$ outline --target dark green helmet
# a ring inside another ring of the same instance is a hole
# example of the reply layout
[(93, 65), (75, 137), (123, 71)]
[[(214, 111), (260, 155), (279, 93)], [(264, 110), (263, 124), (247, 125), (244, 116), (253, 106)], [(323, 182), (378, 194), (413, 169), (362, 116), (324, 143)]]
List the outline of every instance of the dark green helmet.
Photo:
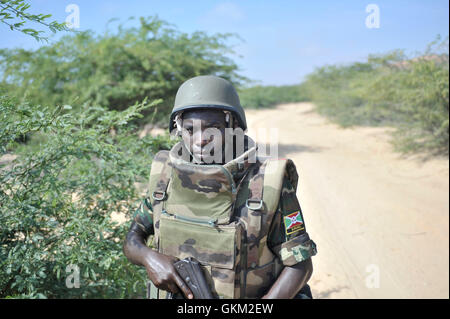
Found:
[(173, 109), (170, 118), (169, 131), (172, 131), (174, 127), (174, 120), (177, 113), (184, 110), (201, 109), (217, 109), (232, 112), (238, 122), (240, 127), (245, 131), (247, 128), (245, 114), (240, 102), (237, 92), (230, 82), (222, 78), (215, 76), (197, 76), (186, 81), (181, 85), (177, 92)]

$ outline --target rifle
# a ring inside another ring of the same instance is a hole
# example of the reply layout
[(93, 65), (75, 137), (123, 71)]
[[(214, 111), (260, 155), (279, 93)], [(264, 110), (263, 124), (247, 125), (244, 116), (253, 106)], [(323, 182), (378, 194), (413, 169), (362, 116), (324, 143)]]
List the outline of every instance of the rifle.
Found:
[[(195, 299), (214, 299), (211, 291), (207, 283), (203, 272), (198, 261), (197, 261), (191, 257), (189, 257), (182, 260), (180, 260), (174, 263), (174, 266), (180, 276), (190, 289), (193, 294)], [(185, 299), (181, 293), (168, 293), (167, 299)]]

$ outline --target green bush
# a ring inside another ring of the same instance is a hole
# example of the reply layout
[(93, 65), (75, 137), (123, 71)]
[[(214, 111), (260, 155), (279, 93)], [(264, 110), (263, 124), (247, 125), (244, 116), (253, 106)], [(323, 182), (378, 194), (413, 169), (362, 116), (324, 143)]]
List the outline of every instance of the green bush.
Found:
[(308, 76), (304, 86), (312, 100), (317, 105), (319, 112), (344, 126), (359, 125), (386, 125), (396, 127), (394, 143), (398, 150), (403, 152), (418, 151), (448, 155), (449, 139), (449, 70), (448, 39), (439, 43), (439, 39), (432, 43), (426, 51), (414, 58), (408, 58), (401, 50), (379, 55), (370, 55), (366, 62), (340, 66), (327, 66), (316, 69), (313, 73)]
[(265, 108), (272, 107), (281, 103), (301, 102), (309, 100), (306, 93), (301, 85), (291, 85), (287, 86), (255, 86), (247, 88), (243, 88), (239, 90), (241, 105), (246, 108)]
[[(137, 103), (123, 111), (110, 111), (103, 107), (86, 106), (75, 111), (68, 106), (55, 108), (29, 105), (3, 95), (0, 99), (0, 156), (11, 150), (19, 152), (17, 158), (11, 163), (0, 163), (0, 297), (43, 298), (136, 298), (144, 296), (145, 270), (131, 264), (122, 253), (122, 244), (128, 228), (131, 214), (141, 197), (136, 186), (147, 181), (152, 156), (160, 149), (169, 149), (173, 142), (166, 138), (137, 137), (137, 127), (131, 122), (141, 116), (142, 112), (156, 104)], [(80, 288), (66, 288), (67, 267), (75, 264), (80, 270)], [(17, 148), (19, 136), (38, 133), (46, 137), (28, 141), (37, 144), (30, 147)], [(111, 213), (123, 213), (128, 222), (120, 224), (112, 220)]]
[(157, 17), (141, 18), (139, 27), (119, 27), (117, 32), (109, 31), (102, 35), (96, 35), (89, 31), (73, 33), (63, 37), (58, 41), (48, 46), (44, 46), (34, 51), (19, 49), (0, 49), (0, 87), (8, 91), (10, 95), (34, 105), (60, 105), (69, 104), (78, 110), (83, 104), (100, 105), (112, 110), (123, 110), (133, 104), (146, 98), (150, 100), (161, 98), (163, 102), (151, 110), (143, 112), (145, 116), (140, 122), (166, 119), (172, 107), (176, 92), (181, 83), (192, 77), (200, 75), (217, 75), (230, 80), (237, 86), (247, 79), (237, 74), (238, 66), (228, 57), (234, 52), (226, 42), (235, 37), (231, 34), (220, 34), (208, 35), (204, 32), (183, 33)]

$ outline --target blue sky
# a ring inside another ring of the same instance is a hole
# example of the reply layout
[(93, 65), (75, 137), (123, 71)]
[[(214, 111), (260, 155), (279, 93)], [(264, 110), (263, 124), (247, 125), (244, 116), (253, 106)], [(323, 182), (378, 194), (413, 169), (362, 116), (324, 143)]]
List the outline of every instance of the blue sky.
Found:
[[(157, 14), (160, 18), (173, 24), (181, 31), (190, 33), (199, 30), (214, 33), (236, 32), (245, 42), (234, 40), (235, 50), (241, 57), (234, 58), (240, 67), (242, 74), (263, 84), (278, 85), (298, 83), (315, 68), (327, 64), (345, 63), (363, 60), (371, 53), (381, 53), (396, 49), (404, 49), (408, 54), (423, 50), (439, 34), (443, 37), (448, 36), (449, 22), (449, 2), (441, 0), (418, 1), (384, 0), (301, 1), (288, 0), (268, 1), (245, 0), (237, 1), (220, 1), (206, 0), (190, 1), (90, 0), (29, 0), (31, 13), (51, 13), (53, 19), (64, 22), (69, 13), (64, 12), (68, 4), (76, 4), (80, 10), (80, 30), (93, 30), (99, 33), (104, 32), (107, 22), (112, 18), (118, 18), (121, 24), (131, 16), (139, 17)], [(32, 49), (41, 45), (32, 38), (17, 32), (11, 32), (3, 23), (0, 27), (0, 48), (9, 48), (18, 47)], [(379, 28), (367, 28), (366, 23), (367, 14), (366, 6), (370, 4), (376, 4), (379, 9)], [(109, 29), (113, 29), (120, 23), (116, 21), (110, 24)], [(134, 26), (137, 22), (129, 21), (126, 25)]]

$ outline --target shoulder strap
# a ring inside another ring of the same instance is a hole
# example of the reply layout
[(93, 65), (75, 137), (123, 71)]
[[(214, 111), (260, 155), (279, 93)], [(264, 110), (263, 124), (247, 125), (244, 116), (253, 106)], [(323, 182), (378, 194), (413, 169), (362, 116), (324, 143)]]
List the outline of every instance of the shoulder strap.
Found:
[(149, 191), (152, 203), (153, 213), (154, 241), (157, 247), (159, 247), (159, 221), (163, 206), (163, 202), (166, 198), (166, 193), (167, 187), (169, 183), (171, 174), (171, 168), (169, 158), (169, 151), (164, 150), (157, 153), (154, 158), (151, 167), (149, 181)]
[[(161, 155), (157, 160), (163, 160), (161, 169), (158, 163), (157, 167), (160, 169), (154, 174), (156, 175), (158, 174), (157, 183), (155, 184), (151, 194), (150, 194), (154, 205), (159, 203), (158, 202), (162, 201), (166, 199), (166, 194), (167, 188), (170, 178), (168, 159)], [(153, 164), (152, 166), (152, 173), (153, 171)], [(156, 156), (154, 160), (156, 160)]]
[(247, 215), (247, 268), (256, 266), (259, 258), (259, 241), (261, 232), (262, 216), (265, 209), (263, 200), (264, 180), (264, 171), (267, 162), (259, 164), (258, 172), (250, 178), (248, 187), (249, 191), (249, 197), (246, 201)]
[(277, 209), (282, 189), (284, 177), (288, 178), (292, 185), (295, 191), (297, 189), (298, 177), (297, 171), (295, 165), (292, 160), (288, 159), (276, 159), (278, 160), (271, 159), (268, 163), (265, 174), (264, 183), (265, 194), (264, 199), (270, 211), (273, 211)]
[(274, 215), (278, 207), (279, 201), (281, 194), (284, 176), (287, 176), (296, 190), (298, 179), (298, 175), (294, 163), (289, 159), (266, 159), (259, 167), (258, 171), (250, 178), (248, 187), (249, 189), (249, 196), (246, 202), (247, 212), (246, 222), (247, 224), (247, 266), (252, 268), (257, 265), (259, 257), (259, 242), (268, 232)]

